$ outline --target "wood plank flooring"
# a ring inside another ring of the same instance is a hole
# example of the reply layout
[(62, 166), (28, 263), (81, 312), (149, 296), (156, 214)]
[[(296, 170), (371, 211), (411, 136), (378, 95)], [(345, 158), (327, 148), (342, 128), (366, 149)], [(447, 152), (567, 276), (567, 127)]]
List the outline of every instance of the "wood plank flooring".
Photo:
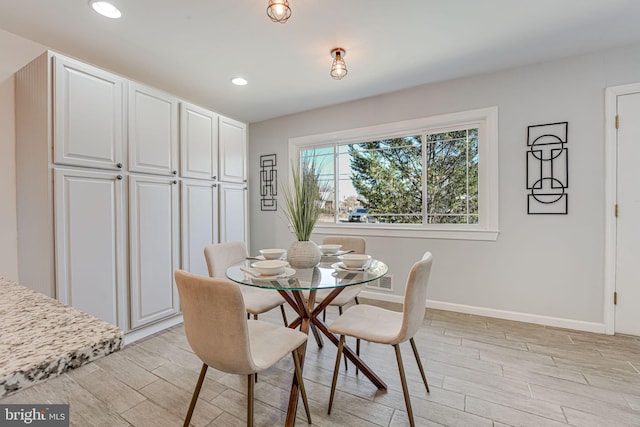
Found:
[[(640, 426), (640, 337), (609, 336), (428, 309), (422, 328), (415, 338), (429, 381), (431, 393), (426, 393), (408, 342), (401, 346), (417, 426), (425, 426)], [(193, 355), (180, 325), (61, 376), (6, 397), (0, 403), (70, 403), (71, 424), (78, 426), (178, 426), (182, 424), (201, 365), (199, 359)], [(304, 376), (315, 426), (407, 426), (408, 422), (393, 348), (362, 342), (361, 356), (388, 385), (388, 391), (380, 392), (350, 364), (347, 371), (342, 364), (334, 406), (330, 417), (326, 412), (336, 348), (329, 342), (320, 350), (312, 337), (308, 344)], [(209, 369), (192, 421), (193, 426), (243, 427), (246, 422), (246, 378)], [(292, 359), (285, 358), (273, 368), (261, 374), (255, 389), (255, 426), (283, 426), (293, 370)], [(279, 309), (260, 318), (281, 324)], [(306, 425), (303, 408), (300, 404), (297, 425)], [(328, 319), (336, 318), (337, 309), (329, 308)], [(398, 305), (381, 303), (389, 308), (400, 309)], [(382, 305), (373, 301), (362, 302)]]

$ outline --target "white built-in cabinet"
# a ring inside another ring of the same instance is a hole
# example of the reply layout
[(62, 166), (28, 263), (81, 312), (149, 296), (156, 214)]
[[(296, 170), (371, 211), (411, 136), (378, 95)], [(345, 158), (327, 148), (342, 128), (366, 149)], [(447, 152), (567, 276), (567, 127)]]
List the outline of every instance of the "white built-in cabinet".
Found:
[(247, 192), (246, 185), (234, 183), (219, 183), (219, 190), (220, 222), (220, 242), (246, 241), (248, 236), (247, 223)]
[(129, 235), (131, 307), (131, 327), (136, 328), (172, 315), (179, 312), (178, 294), (173, 278), (174, 271), (179, 268), (179, 187), (175, 178), (138, 175), (131, 174), (129, 178)]
[(246, 124), (221, 116), (219, 120), (219, 195), (220, 229), (219, 233), (221, 242), (242, 241), (248, 241), (248, 208), (246, 162)]
[(128, 100), (128, 171), (133, 172), (177, 176), (178, 162), (178, 100), (174, 97), (136, 83), (131, 82), (127, 84)]
[(144, 326), (163, 325), (180, 313), (180, 306), (172, 273), (179, 268), (203, 275), (207, 274), (203, 251), (207, 244), (220, 241), (241, 240), (247, 242), (246, 125), (185, 102), (165, 93), (52, 52), (46, 52), (15, 74), (16, 142), (19, 277), (21, 283), (119, 326), (126, 331), (152, 330)]
[(218, 156), (218, 114), (188, 103), (182, 102), (180, 106), (180, 119), (181, 123), (180, 134), (181, 160), (181, 176), (187, 178), (217, 180)]
[(99, 171), (79, 169), (56, 168), (54, 172), (56, 254), (57, 267), (56, 271), (57, 299), (114, 324), (126, 324), (127, 291), (126, 280), (125, 245), (126, 241), (123, 176), (117, 172)]
[(122, 129), (123, 107), (123, 79), (115, 75), (71, 59), (59, 56), (53, 56), (53, 106), (52, 110), (55, 134), (54, 139), (54, 163), (95, 168), (118, 169), (123, 168), (123, 134)]
[(183, 179), (181, 183), (182, 239), (182, 269), (198, 275), (208, 275), (208, 270), (205, 260), (203, 250), (205, 246), (218, 241), (218, 186), (215, 182), (203, 180)]
[[(182, 232), (183, 269), (199, 274), (206, 272), (206, 267), (195, 248), (200, 247), (212, 235), (214, 239), (207, 243), (218, 242), (241, 241), (248, 242), (246, 176), (246, 124), (228, 118), (189, 103), (180, 103), (180, 117), (181, 177), (202, 181), (199, 185), (219, 189), (213, 196), (217, 201), (218, 207), (211, 211), (211, 217), (205, 216), (202, 212), (192, 213), (194, 201), (184, 202), (185, 194), (184, 190), (196, 185), (194, 181), (183, 187), (182, 219), (189, 221), (189, 230), (203, 230), (204, 236), (193, 232)], [(204, 198), (204, 190), (199, 188), (200, 196)], [(208, 227), (213, 223), (213, 228), (209, 234)]]
[(246, 183), (246, 124), (221, 116), (219, 122), (219, 150), (220, 156), (219, 167), (220, 181), (242, 183)]

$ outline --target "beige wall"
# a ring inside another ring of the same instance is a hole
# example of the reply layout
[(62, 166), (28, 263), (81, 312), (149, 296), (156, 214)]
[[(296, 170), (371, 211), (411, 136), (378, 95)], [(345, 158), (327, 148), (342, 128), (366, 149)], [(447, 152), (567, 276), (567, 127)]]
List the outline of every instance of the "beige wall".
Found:
[(14, 80), (13, 74), (22, 67), (45, 50), (44, 46), (0, 29), (0, 172), (0, 276), (10, 280), (18, 281), (17, 244), (16, 190), (15, 147)]
[(16, 210), (16, 182), (15, 159), (14, 95), (14, 79), (12, 75), (0, 82), (0, 276), (10, 280), (18, 280), (17, 255), (17, 233)]
[[(604, 92), (606, 87), (637, 82), (640, 78), (640, 44), (593, 54), (429, 85), (261, 122), (250, 124), (250, 171), (258, 171), (260, 155), (276, 153), (278, 157), (278, 176), (282, 184), (288, 175), (288, 138), (312, 135), (493, 106), (499, 108), (499, 236), (496, 242), (414, 238), (393, 238), (382, 235), (367, 237), (367, 249), (370, 254), (387, 262), (393, 277), (393, 293), (398, 302), (403, 295), (407, 273), (415, 260), (428, 250), (435, 256), (427, 297), (430, 306), (447, 309), (604, 332), (604, 201)], [(569, 122), (569, 215), (528, 215), (526, 206), (525, 159), (527, 126), (562, 121)], [(257, 178), (250, 180), (250, 218), (252, 254), (262, 247), (288, 247), (293, 238), (280, 212), (260, 211), (259, 182)], [(389, 297), (389, 293), (378, 292), (378, 296)], [(317, 242), (323, 236), (315, 235)]]

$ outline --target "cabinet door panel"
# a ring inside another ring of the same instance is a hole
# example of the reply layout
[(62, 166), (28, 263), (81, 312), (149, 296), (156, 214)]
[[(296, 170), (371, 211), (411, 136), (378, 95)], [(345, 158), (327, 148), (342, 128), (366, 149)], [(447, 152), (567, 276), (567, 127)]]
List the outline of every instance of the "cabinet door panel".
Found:
[(220, 192), (219, 190), (220, 198), (219, 202), (220, 208), (220, 242), (242, 241), (248, 244), (247, 221), (247, 197), (245, 185), (222, 183), (219, 184)]
[(131, 175), (129, 179), (130, 245), (131, 327), (136, 328), (179, 312), (177, 290), (174, 284), (173, 274), (178, 265), (178, 187), (172, 179)]
[(217, 202), (218, 198), (216, 185), (212, 181), (182, 181), (182, 269), (198, 275), (208, 276), (208, 270), (204, 256), (204, 246), (218, 242), (218, 229), (217, 225), (218, 215), (218, 209)]
[(246, 182), (246, 124), (221, 116), (219, 123), (219, 166), (220, 180), (230, 182)]
[(181, 103), (180, 125), (181, 169), (181, 177), (204, 179), (217, 179), (218, 145), (218, 117), (215, 113), (187, 103)]
[(129, 153), (129, 171), (168, 175), (177, 174), (178, 139), (177, 134), (177, 99), (158, 91), (130, 82), (129, 87), (128, 133)]
[(127, 302), (124, 277), (125, 265), (123, 254), (125, 242), (122, 181), (117, 179), (117, 174), (86, 171), (55, 169), (54, 180), (56, 193), (55, 207), (56, 259), (57, 298), (61, 301), (102, 319), (126, 329)]
[(54, 163), (112, 169), (116, 169), (122, 165), (122, 82), (119, 77), (93, 67), (61, 57), (54, 57), (54, 130)]

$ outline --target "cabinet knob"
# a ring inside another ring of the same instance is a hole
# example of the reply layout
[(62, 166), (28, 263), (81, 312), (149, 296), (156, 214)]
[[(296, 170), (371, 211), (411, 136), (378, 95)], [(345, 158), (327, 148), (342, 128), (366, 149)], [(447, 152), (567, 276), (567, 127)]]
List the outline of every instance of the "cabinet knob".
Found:
[(177, 184), (177, 180), (173, 180), (172, 182), (173, 184)]
[(214, 189), (216, 186), (217, 188), (217, 184), (213, 184)]
[(246, 183), (247, 181), (247, 179), (245, 179), (242, 181)]
[(122, 180), (123, 178), (123, 176), (121, 175), (117, 175), (117, 177), (115, 177), (119, 180)]
[(173, 175), (177, 175), (177, 171), (175, 170), (173, 170), (172, 173)]
[(247, 187), (244, 187), (243, 190), (246, 191), (247, 191)]
[(217, 179), (217, 176), (213, 176), (212, 179), (215, 179), (213, 180)]
[(117, 168), (121, 169), (123, 166), (123, 164), (121, 163), (117, 163), (116, 166)]

